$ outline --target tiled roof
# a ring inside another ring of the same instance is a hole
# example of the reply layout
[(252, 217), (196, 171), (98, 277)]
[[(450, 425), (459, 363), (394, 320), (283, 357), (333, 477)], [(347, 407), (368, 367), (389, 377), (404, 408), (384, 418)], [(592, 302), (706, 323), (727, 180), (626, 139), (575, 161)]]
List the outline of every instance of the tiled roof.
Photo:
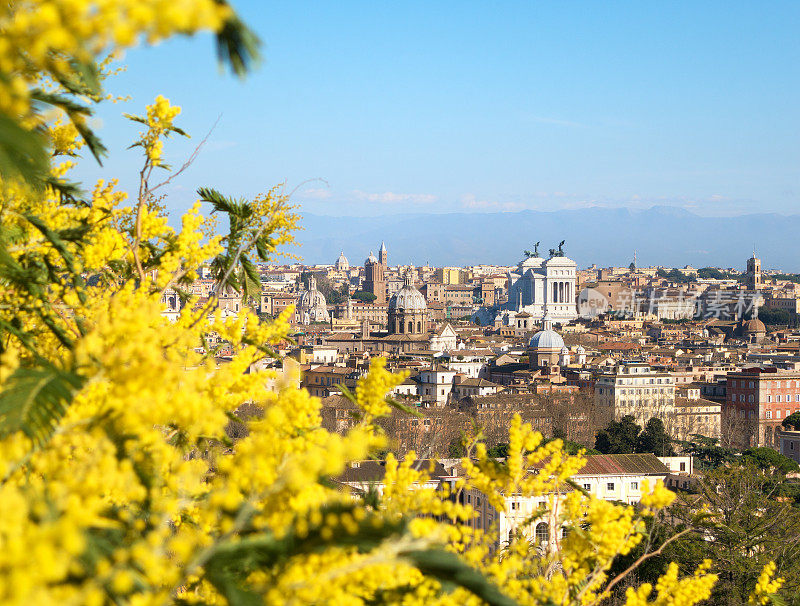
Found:
[(587, 463), (575, 476), (601, 475), (663, 475), (669, 473), (669, 469), (652, 453), (645, 454), (624, 454), (590, 455), (586, 456)]
[(356, 371), (355, 369), (347, 367), (337, 367), (326, 365), (322, 365), (310, 369), (306, 372), (331, 374), (344, 375), (349, 374)]
[[(336, 480), (345, 483), (356, 483), (381, 482), (386, 474), (385, 461), (368, 460), (351, 463)], [(413, 468), (426, 472), (433, 481), (451, 475), (439, 461), (434, 462), (433, 472), (429, 472), (431, 460), (422, 459), (415, 462)]]
[(459, 385), (463, 387), (497, 387), (500, 386), (496, 384), (483, 378), (469, 378), (462, 381)]

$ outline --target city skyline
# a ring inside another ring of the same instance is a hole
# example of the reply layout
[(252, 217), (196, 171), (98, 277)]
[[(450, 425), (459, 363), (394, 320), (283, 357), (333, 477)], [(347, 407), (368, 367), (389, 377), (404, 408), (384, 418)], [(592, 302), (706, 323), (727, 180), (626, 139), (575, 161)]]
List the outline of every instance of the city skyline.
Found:
[[(796, 255), (785, 244), (800, 227), (800, 216), (786, 217), (764, 214), (727, 218), (700, 217), (684, 210), (656, 207), (644, 211), (621, 209), (564, 210), (547, 212), (521, 211), (514, 213), (452, 213), (436, 215), (385, 215), (374, 217), (333, 217), (303, 212), (303, 230), (297, 234), (299, 245), (292, 250), (307, 264), (332, 263), (343, 249), (351, 263), (359, 263), (385, 239), (393, 263), (421, 265), (428, 263), (436, 266), (481, 264), (512, 265), (518, 261), (524, 250), (541, 240), (543, 253), (565, 238), (567, 252), (582, 268), (595, 263), (601, 266), (628, 265), (637, 250), (639, 265), (675, 267), (690, 265), (697, 267), (743, 268), (754, 247), (767, 268), (793, 273), (800, 271)], [(501, 238), (486, 234), (502, 234)]]

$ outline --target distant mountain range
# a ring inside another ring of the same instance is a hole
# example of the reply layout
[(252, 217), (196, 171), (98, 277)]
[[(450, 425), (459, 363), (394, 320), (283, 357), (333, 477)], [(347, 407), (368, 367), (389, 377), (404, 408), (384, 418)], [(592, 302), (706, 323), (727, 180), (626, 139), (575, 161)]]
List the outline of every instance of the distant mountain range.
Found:
[(390, 265), (407, 264), (457, 265), (488, 264), (513, 265), (523, 257), (523, 251), (540, 241), (540, 253), (544, 256), (562, 240), (566, 240), (565, 253), (583, 267), (596, 263), (600, 266), (628, 265), (637, 251), (639, 265), (736, 267), (742, 270), (755, 247), (765, 269), (777, 268), (787, 272), (800, 272), (800, 215), (754, 214), (730, 217), (702, 217), (680, 208), (655, 206), (646, 210), (592, 208), (580, 210), (391, 215), (372, 217), (337, 217), (303, 213), (303, 230), (297, 234), (301, 246), (297, 251), (306, 264), (333, 263), (342, 249), (352, 265), (361, 265), (371, 250), (376, 253), (382, 241), (387, 243)]

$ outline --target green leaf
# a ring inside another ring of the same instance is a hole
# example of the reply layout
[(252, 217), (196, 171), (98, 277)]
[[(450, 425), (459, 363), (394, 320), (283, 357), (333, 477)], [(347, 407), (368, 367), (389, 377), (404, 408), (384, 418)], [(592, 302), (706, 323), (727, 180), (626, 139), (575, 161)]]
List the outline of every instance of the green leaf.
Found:
[[(243, 77), (260, 59), (259, 47), (261, 43), (257, 35), (242, 22), (236, 14), (232, 13), (216, 36), (217, 46), (217, 55), (220, 62), (228, 65), (237, 76)], [(228, 2), (224, 0), (217, 0), (220, 5), (229, 6)]]
[(76, 373), (59, 369), (51, 365), (44, 365), (37, 367), (16, 369), (7, 382), (5, 388), (0, 394), (0, 437), (21, 431), (37, 444), (42, 444), (48, 439), (71, 403), (73, 396), (84, 384), (85, 379)]
[(236, 576), (224, 567), (214, 566), (206, 568), (206, 578), (225, 598), (230, 606), (261, 606), (263, 602), (262, 598), (254, 591), (245, 587), (236, 580)]
[(463, 587), (492, 606), (516, 606), (516, 602), (504, 594), (479, 571), (471, 567), (455, 554), (439, 549), (428, 549), (430, 550), (411, 551), (403, 555), (408, 560), (424, 574), (437, 579), (446, 587)]
[(259, 296), (261, 289), (260, 275), (256, 267), (248, 257), (242, 254), (241, 260), (242, 270), (242, 293), (243, 299), (247, 297), (255, 297)]
[[(381, 523), (375, 523), (377, 516), (371, 515), (360, 521), (356, 532), (352, 533), (340, 526), (329, 527), (333, 535), (323, 537), (322, 527), (311, 528), (306, 535), (301, 537), (291, 531), (279, 539), (270, 533), (260, 533), (246, 536), (218, 545), (204, 566), (207, 578), (230, 603), (250, 606), (254, 592), (246, 586), (246, 577), (255, 570), (268, 570), (293, 557), (322, 551), (333, 546), (353, 546), (362, 554), (378, 547), (385, 539), (396, 538), (407, 528), (404, 519), (394, 522), (381, 519)], [(352, 504), (335, 504), (322, 509), (323, 520), (329, 513), (339, 514), (352, 512), (358, 505)]]
[(34, 90), (31, 97), (40, 102), (48, 104), (61, 109), (66, 113), (77, 130), (86, 143), (98, 163), (102, 164), (101, 157), (105, 155), (107, 150), (95, 133), (89, 128), (84, 117), (91, 115), (91, 108), (77, 103), (72, 99), (63, 95), (38, 90)]
[(241, 202), (233, 200), (223, 195), (213, 188), (198, 188), (197, 192), (201, 200), (212, 204), (212, 213), (217, 212), (225, 213), (231, 216), (239, 216), (242, 212), (242, 206)]
[(39, 89), (35, 89), (31, 91), (31, 98), (36, 101), (49, 105), (61, 108), (66, 112), (76, 115), (88, 115), (92, 112), (90, 108), (77, 102), (73, 99), (62, 94), (46, 91)]
[(0, 113), (0, 176), (5, 180), (20, 179), (35, 187), (41, 187), (49, 167), (49, 160), (44, 137), (40, 132), (27, 130), (21, 127), (18, 122), (4, 113)]
[(268, 261), (270, 258), (270, 250), (264, 238), (259, 238), (256, 242), (256, 249), (258, 256), (261, 261)]

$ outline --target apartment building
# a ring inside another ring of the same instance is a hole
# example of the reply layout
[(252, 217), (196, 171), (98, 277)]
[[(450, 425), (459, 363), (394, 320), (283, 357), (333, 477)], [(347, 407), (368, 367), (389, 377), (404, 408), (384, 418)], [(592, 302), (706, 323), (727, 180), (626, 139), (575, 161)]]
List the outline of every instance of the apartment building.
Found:
[(780, 445), (775, 431), (780, 425), (782, 420), (794, 412), (800, 410), (800, 371), (782, 371), (774, 367), (766, 368), (754, 367), (727, 374), (727, 382), (725, 408), (726, 413), (733, 415), (744, 421), (745, 430), (742, 439), (742, 446), (767, 446), (776, 448)]
[(618, 419), (626, 415), (633, 415), (638, 423), (642, 425), (652, 417), (661, 418), (669, 432), (673, 427), (675, 409), (675, 379), (670, 373), (654, 371), (649, 364), (637, 362), (619, 364), (608, 371), (597, 373), (594, 384), (594, 397), (598, 408), (610, 418)]

